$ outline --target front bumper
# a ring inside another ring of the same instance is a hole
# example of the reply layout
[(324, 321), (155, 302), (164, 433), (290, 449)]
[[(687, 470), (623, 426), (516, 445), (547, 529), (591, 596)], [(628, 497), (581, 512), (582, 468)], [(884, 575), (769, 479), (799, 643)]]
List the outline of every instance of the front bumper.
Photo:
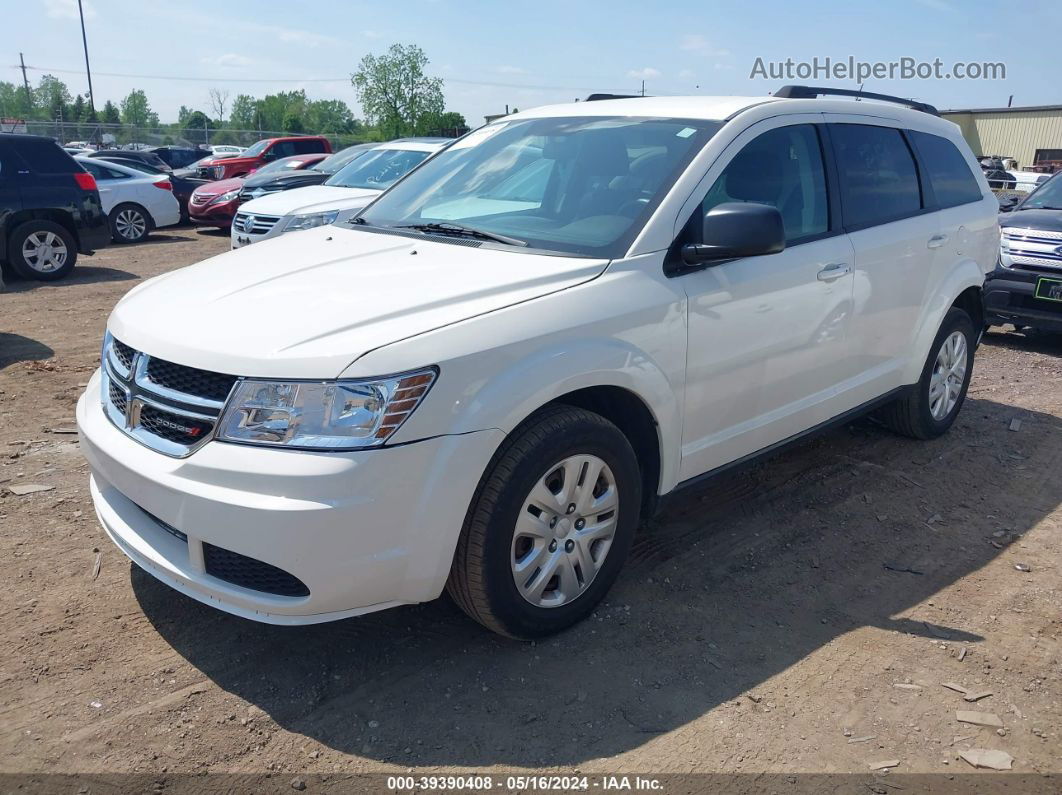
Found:
[(1012, 324), (1018, 326), (1028, 326), (1047, 331), (1062, 331), (1062, 303), (1035, 297), (1036, 286), (1040, 278), (1062, 278), (1062, 271), (1057, 276), (1047, 273), (997, 267), (986, 279), (983, 292), (986, 325)]
[[(262, 448), (212, 441), (186, 459), (169, 458), (140, 445), (107, 420), (100, 405), (98, 371), (76, 406), (81, 446), (91, 466), (91, 493), (100, 522), (114, 543), (139, 566), (170, 586), (202, 602), (243, 617), (275, 624), (307, 624), (339, 619), (405, 603), (427, 601), (441, 594), (464, 518), (480, 476), (504, 435), (496, 430), (436, 438), (388, 448), (347, 453), (313, 453)], [(302, 581), (310, 593), (305, 596), (281, 596), (239, 586), (208, 573), (203, 557), (206, 544), (279, 568)]]
[(198, 207), (192, 204), (188, 205), (189, 220), (195, 225), (227, 229), (231, 227), (232, 221), (240, 202), (237, 198), (231, 201), (213, 205), (209, 204)]

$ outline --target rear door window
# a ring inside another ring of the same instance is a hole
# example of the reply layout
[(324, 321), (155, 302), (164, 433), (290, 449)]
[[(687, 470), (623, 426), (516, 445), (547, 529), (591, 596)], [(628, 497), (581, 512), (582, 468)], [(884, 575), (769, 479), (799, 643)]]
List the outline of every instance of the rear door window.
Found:
[(321, 153), (325, 151), (324, 142), (318, 139), (307, 139), (291, 142), (294, 149), (293, 154), (306, 154)]
[(866, 227), (895, 221), (918, 213), (923, 207), (919, 178), (914, 158), (901, 132), (896, 128), (857, 124), (831, 123), (830, 131), (836, 158), (842, 201), (845, 227), (849, 229)]
[(980, 187), (965, 159), (953, 143), (945, 138), (931, 134), (915, 131), (908, 132), (918, 151), (938, 205), (943, 208), (979, 201), (983, 198)]
[(281, 141), (274, 144), (269, 150), (277, 159), (291, 156), (297, 153), (295, 149), (295, 142), (291, 141)]
[(32, 171), (41, 174), (58, 174), (73, 173), (79, 169), (74, 160), (53, 141), (45, 140), (24, 139), (17, 142), (17, 150)]

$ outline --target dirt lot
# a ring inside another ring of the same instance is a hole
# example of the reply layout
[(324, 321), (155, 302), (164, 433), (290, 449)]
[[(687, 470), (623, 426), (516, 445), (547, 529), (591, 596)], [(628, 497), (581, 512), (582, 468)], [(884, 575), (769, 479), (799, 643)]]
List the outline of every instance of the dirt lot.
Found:
[[(106, 315), (119, 297), (142, 279), (227, 249), (227, 237), (181, 230), (139, 246), (110, 248), (85, 262), (60, 285), (13, 282), (0, 297), (0, 579), (0, 771), (220, 771), (331, 772), (550, 769), (560, 772), (867, 772), (869, 763), (898, 759), (894, 772), (973, 772), (957, 754), (972, 747), (1007, 750), (1014, 758), (1014, 772), (1062, 772), (1062, 545), (1062, 343), (992, 333), (980, 351), (969, 399), (952, 433), (934, 443), (911, 443), (862, 420), (743, 472), (683, 493), (642, 533), (624, 575), (593, 619), (551, 641), (524, 645), (487, 634), (445, 600), (328, 625), (294, 629), (259, 625), (201, 606), (131, 567), (97, 526), (72, 425), (75, 401), (96, 365)], [(995, 713), (1005, 729), (959, 723), (957, 709)], [(942, 682), (992, 692), (973, 705)], [(19, 497), (5, 488), (28, 482), (55, 488)]]

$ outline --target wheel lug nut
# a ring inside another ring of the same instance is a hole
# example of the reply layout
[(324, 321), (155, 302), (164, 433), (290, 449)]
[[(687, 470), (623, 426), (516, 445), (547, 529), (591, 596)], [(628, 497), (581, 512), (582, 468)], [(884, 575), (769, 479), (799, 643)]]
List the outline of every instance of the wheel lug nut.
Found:
[(577, 506), (573, 503), (568, 505), (567, 510), (567, 514), (571, 514), (575, 512)]
[(572, 540), (568, 540), (565, 544), (565, 551), (569, 553), (573, 551), (575, 545)]
[(554, 540), (550, 542), (549, 547), (548, 547), (550, 552), (554, 552), (557, 548), (557, 544), (556, 540)]
[(556, 527), (558, 520), (556, 516), (553, 516), (549, 521), (549, 527), (552, 529)]
[(579, 518), (575, 523), (575, 530), (582, 530), (585, 526), (585, 519)]

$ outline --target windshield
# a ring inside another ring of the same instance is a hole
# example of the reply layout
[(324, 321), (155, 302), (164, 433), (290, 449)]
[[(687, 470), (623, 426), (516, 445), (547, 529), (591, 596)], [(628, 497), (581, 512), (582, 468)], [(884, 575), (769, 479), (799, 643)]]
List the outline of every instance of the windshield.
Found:
[(327, 157), (312, 167), (312, 170), (327, 174), (334, 174), (355, 159), (368, 152), (372, 146), (356, 145), (342, 150)]
[(1042, 183), (1031, 193), (1025, 199), (1021, 204), (1019, 209), (1062, 209), (1062, 178), (1057, 175)]
[(261, 154), (268, 146), (271, 142), (271, 139), (264, 139), (253, 144), (242, 153), (242, 156), (247, 157), (255, 157)]
[(621, 257), (646, 220), (693, 157), (722, 125), (715, 121), (619, 117), (572, 117), (500, 122), (481, 128), (456, 142), (370, 205), (360, 217), (369, 224), (392, 227), (433, 223), (448, 223), (525, 241), (530, 247), (591, 256)]
[(256, 177), (260, 175), (296, 169), (300, 169), (306, 160), (305, 156), (292, 156), (272, 161), (258, 168), (252, 174)]
[(389, 187), (428, 157), (430, 152), (396, 149), (373, 149), (360, 156), (325, 181), (325, 185), (342, 187), (383, 190)]

